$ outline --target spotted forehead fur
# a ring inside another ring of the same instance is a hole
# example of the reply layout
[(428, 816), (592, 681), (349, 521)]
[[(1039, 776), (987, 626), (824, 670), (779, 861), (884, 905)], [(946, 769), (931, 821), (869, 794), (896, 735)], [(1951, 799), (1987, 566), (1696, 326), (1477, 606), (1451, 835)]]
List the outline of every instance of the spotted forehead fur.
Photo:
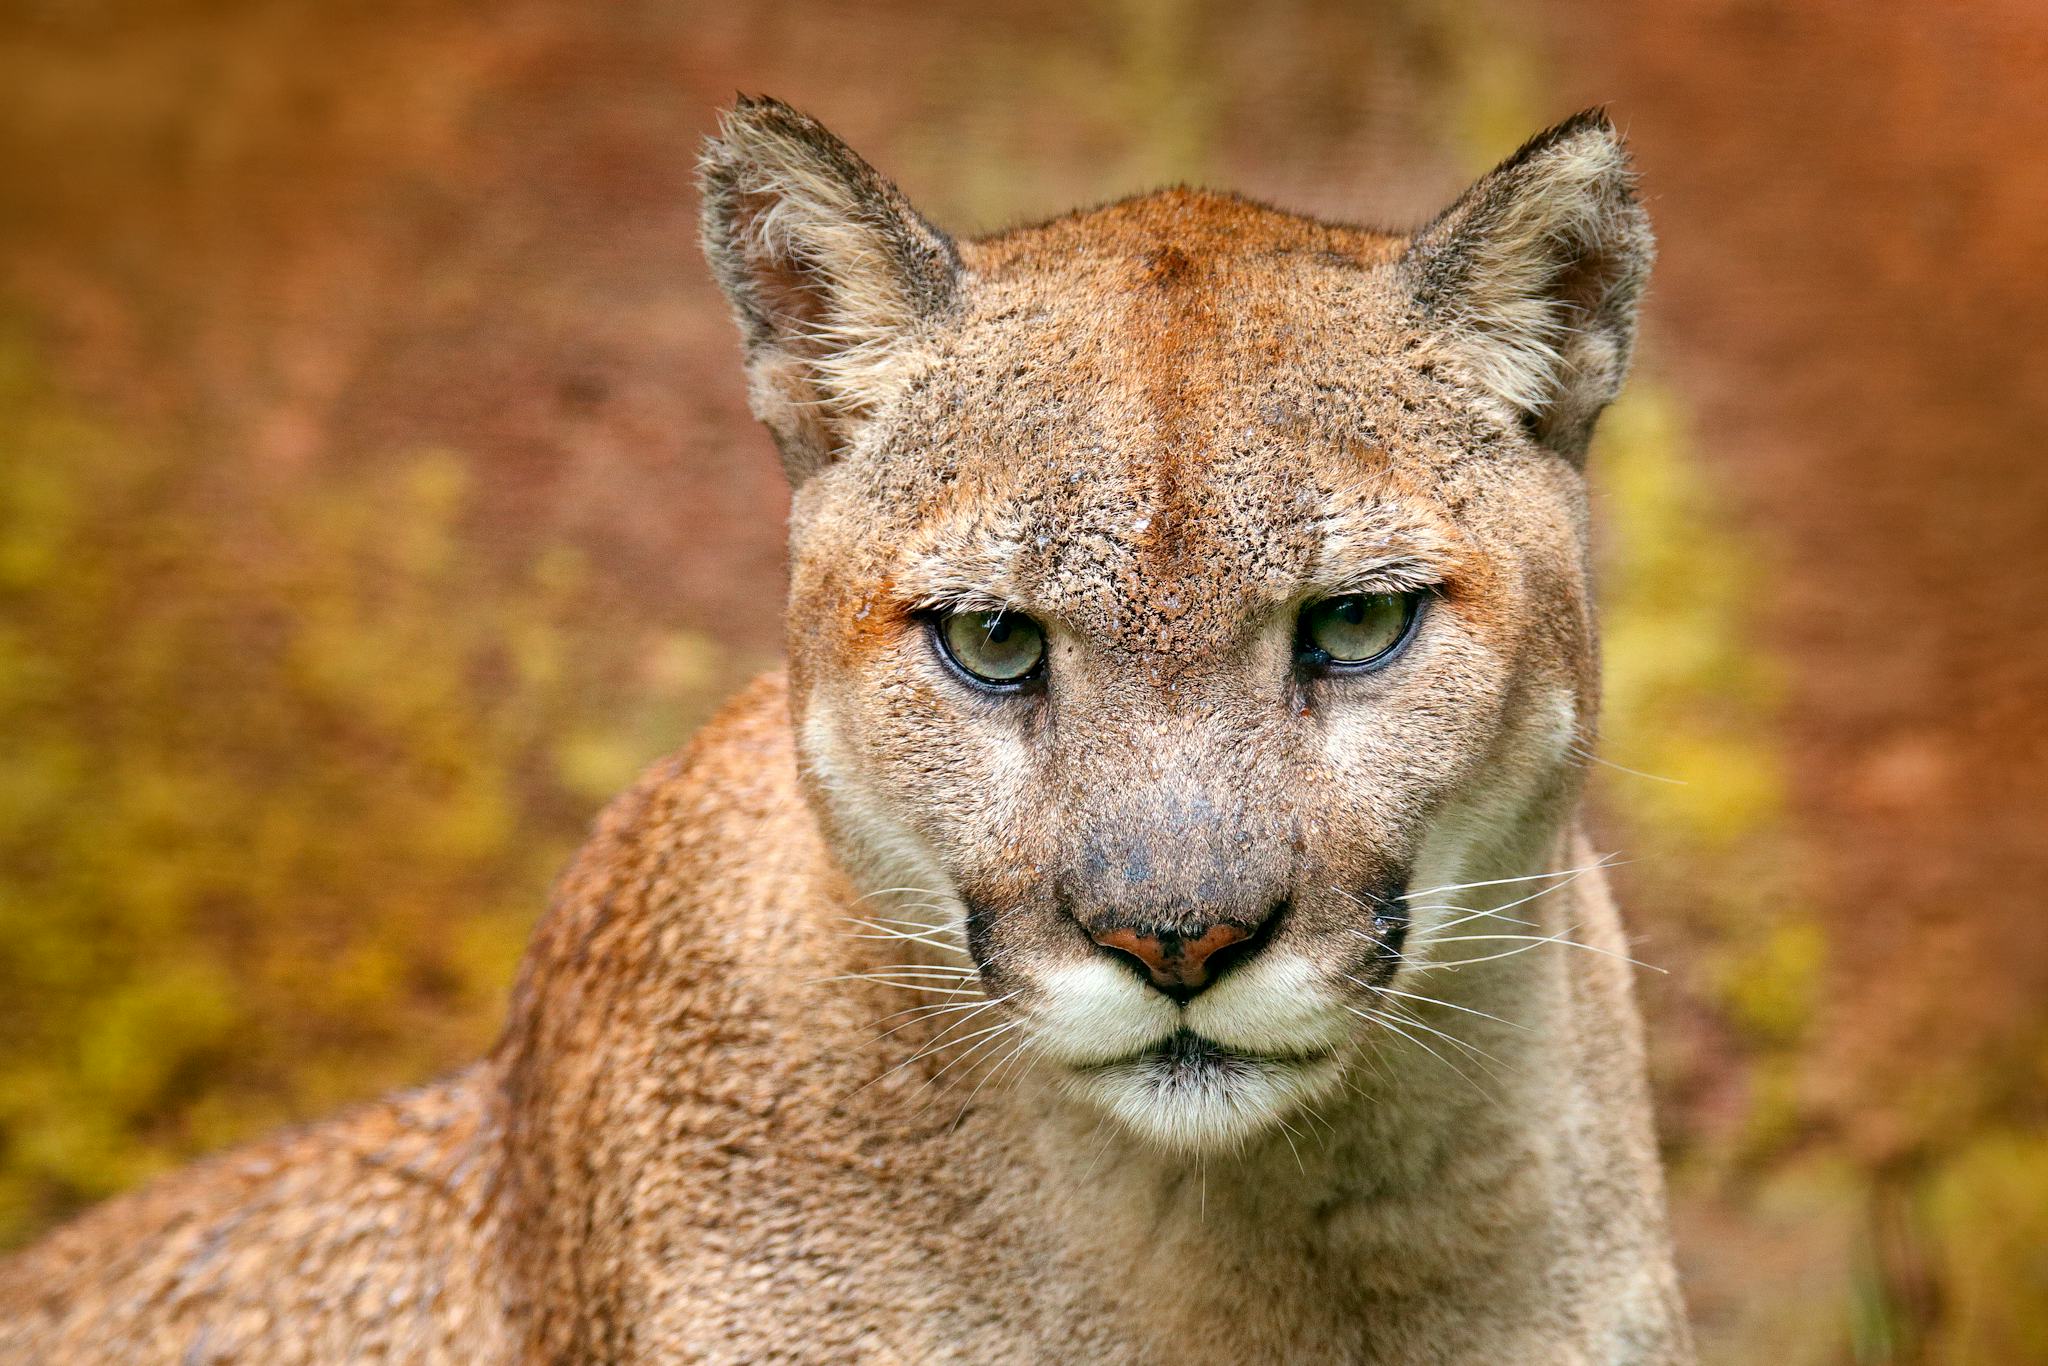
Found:
[(1472, 421), (1414, 331), (1396, 273), (1400, 238), (1303, 220), (1232, 196), (1174, 189), (963, 246), (965, 314), (951, 323), (898, 404), (896, 429), (917, 432), (916, 447), (869, 451), (875, 504), (898, 509), (905, 523), (896, 589), (916, 604), (1022, 605), (1124, 649), (1201, 654), (1227, 648), (1261, 609), (1315, 592), (1419, 587), (1452, 579), (1466, 555), (1453, 519), (1463, 464), (1514, 456), (1498, 430)]

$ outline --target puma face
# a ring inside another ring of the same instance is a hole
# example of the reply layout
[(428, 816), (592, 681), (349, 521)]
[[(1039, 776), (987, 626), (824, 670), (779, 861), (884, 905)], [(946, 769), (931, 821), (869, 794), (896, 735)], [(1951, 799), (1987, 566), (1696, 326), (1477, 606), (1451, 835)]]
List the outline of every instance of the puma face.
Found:
[(773, 102), (745, 103), (705, 157), (706, 245), (746, 336), (753, 398), (795, 481), (788, 639), (806, 783), (839, 856), (872, 901), (848, 912), (922, 937), (942, 982), (993, 1002), (976, 1020), (1002, 1055), (1021, 1047), (1138, 1135), (1181, 1150), (1237, 1145), (1344, 1085), (1459, 899), (1443, 892), (1541, 841), (1575, 796), (1571, 738), (1591, 725), (1595, 681), (1579, 456), (1626, 363), (1649, 241), (1617, 139), (1603, 119), (1583, 115), (1538, 138), (1413, 237), (1326, 226), (1221, 195), (1168, 191), (978, 242), (952, 243), (818, 125)]

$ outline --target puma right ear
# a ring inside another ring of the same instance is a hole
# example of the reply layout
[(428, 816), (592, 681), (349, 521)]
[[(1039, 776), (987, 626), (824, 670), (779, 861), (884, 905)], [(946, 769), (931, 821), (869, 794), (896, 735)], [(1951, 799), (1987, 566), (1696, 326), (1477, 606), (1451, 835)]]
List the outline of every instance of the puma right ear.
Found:
[(1618, 135), (1603, 112), (1590, 109), (1540, 134), (1477, 183), (1412, 241), (1402, 262), (1425, 317), (1476, 381), (1522, 417), (1537, 440), (1575, 461), (1582, 459), (1600, 411), (1617, 395), (1627, 372), (1635, 335), (1637, 306), (1655, 252), (1648, 220), (1634, 193), (1634, 172)]
[(899, 378), (903, 360), (921, 326), (952, 308), (961, 265), (951, 240), (921, 217), (892, 185), (816, 121), (775, 100), (743, 97), (706, 145), (699, 165), (702, 240), (708, 259), (743, 331), (753, 411), (775, 437), (793, 483), (830, 463)]

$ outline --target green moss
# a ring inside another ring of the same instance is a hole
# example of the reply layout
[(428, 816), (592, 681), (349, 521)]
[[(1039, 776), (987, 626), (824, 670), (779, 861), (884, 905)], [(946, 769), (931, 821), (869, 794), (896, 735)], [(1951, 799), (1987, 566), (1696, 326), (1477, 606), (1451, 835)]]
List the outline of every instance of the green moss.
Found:
[(1939, 1360), (1952, 1366), (1991, 1366), (2048, 1360), (2048, 1131), (2003, 1131), (1984, 1132), (1944, 1162), (1928, 1184), (1925, 1217), (1946, 1298), (1941, 1324)]
[(424, 452), (225, 495), (206, 461), (85, 419), (54, 390), (19, 331), (0, 336), (0, 622), (0, 992), (10, 1011), (0, 1042), (0, 1245), (17, 1240), (70, 1209), (201, 1151), (455, 1065), (488, 1043), (528, 927), (595, 805), (681, 737), (731, 680), (723, 655), (704, 636), (623, 626), (596, 608), (579, 557), (560, 546), (507, 566), (472, 528), (469, 465), (457, 452)]

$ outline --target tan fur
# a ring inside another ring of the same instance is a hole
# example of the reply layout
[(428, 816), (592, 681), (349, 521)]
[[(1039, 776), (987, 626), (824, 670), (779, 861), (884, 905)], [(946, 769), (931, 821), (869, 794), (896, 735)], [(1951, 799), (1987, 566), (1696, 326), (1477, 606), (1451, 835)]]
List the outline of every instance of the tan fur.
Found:
[[(789, 679), (768, 678), (606, 814), (535, 936), (498, 1049), (455, 1081), (205, 1165), (105, 1206), (0, 1268), (0, 1360), (247, 1360), (1684, 1363), (1691, 1355), (1670, 1261), (1624, 937), (1578, 828), (1576, 738), (1592, 731), (1597, 691), (1579, 456), (1625, 369), (1649, 240), (1613, 130), (1584, 115), (1539, 138), (1415, 238), (1317, 224), (1226, 196), (1171, 190), (973, 243), (952, 244), (831, 135), (780, 104), (744, 101), (706, 157), (706, 244), (743, 326), (755, 401), (795, 478)], [(1282, 907), (1267, 944), (1183, 1006), (1091, 944), (1087, 927), (1131, 918), (1170, 929)], [(1319, 595), (1433, 588), (1409, 652), (1368, 678), (1309, 679), (1292, 664), (1295, 614)], [(1052, 649), (1042, 694), (989, 698), (948, 672), (927, 639), (923, 613), (953, 606), (1013, 606), (1045, 623)], [(1146, 1050), (1192, 1032), (1240, 1060), (1170, 1087)]]

